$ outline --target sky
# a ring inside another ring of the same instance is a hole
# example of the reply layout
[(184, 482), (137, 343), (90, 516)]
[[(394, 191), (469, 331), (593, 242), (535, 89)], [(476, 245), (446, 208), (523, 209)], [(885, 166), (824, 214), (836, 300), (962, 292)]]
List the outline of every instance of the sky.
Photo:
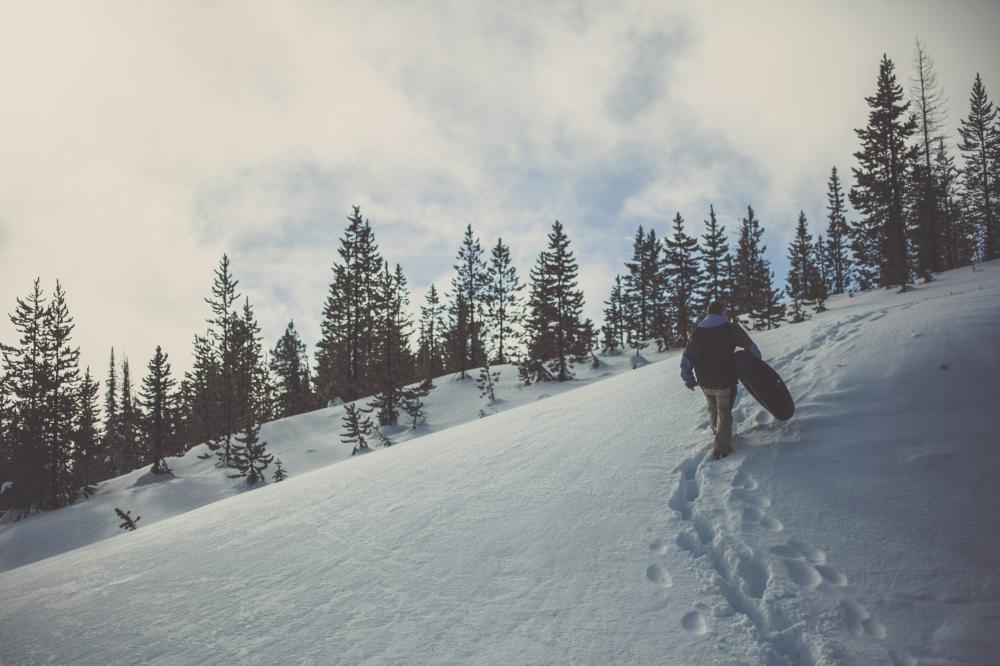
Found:
[[(354, 204), (370, 220), (386, 260), (404, 266), (416, 308), (431, 283), (446, 291), (464, 226), (470, 224), (487, 249), (502, 236), (525, 278), (556, 218), (564, 224), (579, 262), (588, 315), (597, 321), (615, 275), (622, 271), (638, 224), (665, 236), (679, 211), (690, 233), (700, 233), (711, 203), (731, 235), (750, 204), (760, 218), (779, 283), (786, 269), (785, 249), (801, 209), (815, 232), (825, 227), (826, 184), (833, 165), (848, 177), (858, 145), (853, 129), (864, 126), (883, 52), (895, 62), (900, 81), (908, 87), (915, 38), (923, 40), (945, 92), (949, 128), (967, 113), (969, 88), (977, 71), (994, 100), (1000, 92), (1000, 3), (990, 2), (407, 2), (0, 2), (0, 309), (9, 314), (37, 276), (48, 294), (59, 279), (66, 292), (83, 361), (103, 377), (110, 347), (143, 368), (158, 344), (170, 355), (176, 373), (189, 369), (193, 335), (204, 330), (213, 271), (225, 252), (261, 323), (267, 346), (272, 346), (291, 318), (312, 350), (340, 236)], [(4, 317), (0, 340), (15, 342), (15, 330)]]

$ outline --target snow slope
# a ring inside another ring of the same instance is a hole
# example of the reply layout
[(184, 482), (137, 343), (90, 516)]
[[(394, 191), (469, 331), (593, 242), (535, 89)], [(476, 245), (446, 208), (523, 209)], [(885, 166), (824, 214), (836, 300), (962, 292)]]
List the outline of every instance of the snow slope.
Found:
[[(116, 507), (140, 517), (142, 527), (249, 490), (242, 480), (229, 478), (230, 471), (215, 466), (215, 456), (204, 446), (198, 446), (180, 457), (167, 459), (174, 477), (160, 477), (148, 473), (148, 466), (99, 484), (94, 495), (67, 508), (33, 515), (26, 519), (0, 521), (0, 572), (20, 566), (120, 534), (119, 521), (114, 512)], [(490, 415), (573, 389), (632, 369), (633, 356), (602, 357), (601, 367), (594, 369), (587, 364), (577, 365), (577, 381), (526, 386), (519, 385), (516, 366), (499, 366), (495, 403), (491, 405), (482, 397), (475, 381), (479, 370), (471, 372), (465, 381), (445, 376), (435, 380), (435, 388), (426, 400), (427, 426), (416, 430), (407, 429), (404, 423), (390, 435), (394, 443), (408, 443), (418, 438), (478, 419), (481, 410)], [(268, 449), (293, 477), (351, 457), (351, 447), (340, 442), (345, 408), (341, 405), (263, 424), (260, 437), (268, 443)], [(642, 361), (655, 362), (678, 355), (676, 350), (660, 353), (644, 349)]]
[[(253, 492), (241, 493), (54, 557), (0, 573), (0, 661), (4, 663), (385, 663), (986, 664), (1000, 651), (1000, 523), (991, 513), (1000, 503), (996, 397), (1000, 384), (1000, 263), (949, 273), (906, 294), (875, 293), (835, 300), (828, 311), (803, 324), (753, 336), (767, 359), (783, 374), (799, 404), (793, 420), (777, 423), (744, 395), (736, 407), (737, 453), (722, 461), (709, 461), (702, 400), (682, 387), (673, 358), (422, 437), (412, 443), (321, 467)], [(286, 423), (306, 442), (331, 426), (321, 411)]]

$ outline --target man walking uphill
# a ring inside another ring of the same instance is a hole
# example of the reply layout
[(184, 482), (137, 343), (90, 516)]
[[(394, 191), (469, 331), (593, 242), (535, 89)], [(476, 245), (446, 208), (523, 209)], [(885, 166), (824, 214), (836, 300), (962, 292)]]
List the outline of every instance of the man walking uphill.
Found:
[(712, 430), (715, 434), (713, 454), (716, 459), (722, 458), (732, 453), (732, 407), (737, 388), (737, 373), (732, 354), (737, 346), (747, 349), (759, 359), (761, 354), (746, 332), (735, 322), (730, 322), (726, 316), (725, 307), (721, 302), (715, 301), (709, 305), (707, 317), (698, 324), (688, 343), (681, 360), (681, 376), (688, 388), (693, 390), (700, 385), (706, 397)]

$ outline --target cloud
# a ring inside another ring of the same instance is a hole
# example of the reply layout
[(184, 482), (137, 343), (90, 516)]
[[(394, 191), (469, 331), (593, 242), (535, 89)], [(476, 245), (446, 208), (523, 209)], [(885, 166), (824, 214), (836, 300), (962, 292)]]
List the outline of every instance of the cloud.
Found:
[[(896, 60), (904, 84), (914, 35), (923, 37), (951, 97), (951, 125), (960, 117), (974, 72), (981, 71), (988, 86), (1000, 86), (998, 47), (990, 29), (1000, 16), (990, 3), (903, 3), (819, 5), (796, 3), (742, 4), (633, 2), (613, 7), (596, 3), (302, 3), (96, 3), (60, 5), (58, 22), (45, 4), (22, 3), (8, 10), (0, 30), (0, 79), (5, 85), (0, 125), (0, 301), (10, 310), (38, 274), (50, 290), (58, 277), (67, 289), (86, 363), (102, 368), (112, 344), (139, 366), (162, 343), (179, 370), (188, 367), (191, 337), (204, 326), (213, 267), (227, 251), (244, 293), (253, 301), (270, 345), (293, 316), (308, 343), (314, 343), (332, 261), (351, 205), (362, 205), (387, 259), (404, 265), (417, 307), (430, 281), (445, 291), (464, 226), (471, 223), (487, 248), (503, 236), (525, 278), (555, 218), (564, 222), (580, 262), (590, 316), (597, 318), (613, 277), (630, 251), (630, 237), (639, 222), (664, 233), (678, 210), (697, 234), (711, 202), (731, 232), (750, 203), (764, 222), (780, 279), (783, 249), (801, 207), (814, 225), (822, 223), (828, 169), (836, 163), (847, 176), (856, 142), (852, 130), (862, 125), (883, 50)], [(4, 322), (0, 340), (14, 334)]]

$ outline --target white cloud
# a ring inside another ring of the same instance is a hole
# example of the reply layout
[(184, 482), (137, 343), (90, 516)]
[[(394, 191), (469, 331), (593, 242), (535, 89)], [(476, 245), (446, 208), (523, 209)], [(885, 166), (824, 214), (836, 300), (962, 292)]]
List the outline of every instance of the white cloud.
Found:
[[(203, 326), (212, 269), (226, 251), (272, 342), (292, 316), (310, 344), (314, 342), (331, 262), (351, 204), (359, 204), (372, 222), (386, 258), (404, 264), (418, 306), (431, 279), (444, 291), (463, 228), (470, 222), (487, 248), (502, 234), (526, 276), (554, 219), (564, 222), (579, 258), (591, 316), (598, 316), (612, 278), (629, 252), (628, 238), (640, 220), (663, 232), (678, 209), (696, 232), (712, 201), (722, 220), (740, 215), (751, 202), (767, 226), (775, 255), (801, 207), (818, 223), (830, 166), (837, 164), (846, 175), (882, 51), (894, 58), (905, 85), (913, 36), (923, 37), (952, 99), (952, 125), (963, 112), (969, 84), (978, 68), (996, 98), (999, 83), (996, 8), (988, 3), (778, 4), (636, 2), (613, 7), (599, 3), (438, 3), (62, 3), (21, 3), (7, 8), (0, 30), (0, 308), (9, 311), (38, 274), (50, 289), (58, 276), (67, 288), (86, 362), (103, 369), (109, 345), (123, 349), (137, 367), (162, 343), (180, 369), (187, 367), (191, 336)], [(13, 333), (3, 322), (0, 340)]]

